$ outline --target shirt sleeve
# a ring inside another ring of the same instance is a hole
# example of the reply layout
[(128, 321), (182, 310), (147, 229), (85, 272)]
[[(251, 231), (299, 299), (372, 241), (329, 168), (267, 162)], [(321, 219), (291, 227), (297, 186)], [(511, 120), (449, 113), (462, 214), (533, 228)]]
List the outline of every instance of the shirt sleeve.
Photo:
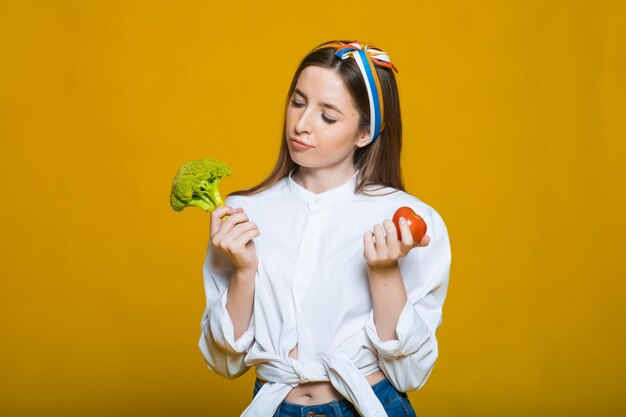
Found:
[[(237, 377), (246, 372), (250, 367), (243, 361), (254, 340), (254, 314), (247, 330), (235, 341), (234, 334), (234, 326), (226, 307), (229, 280), (234, 268), (228, 257), (215, 247), (209, 239), (203, 269), (204, 286), (206, 298), (206, 306), (201, 321), (201, 333), (199, 343), (200, 350), (209, 368), (220, 375), (230, 379)], [(226, 205), (232, 205), (232, 200), (229, 196), (225, 201)]]
[(373, 308), (367, 320), (365, 329), (368, 336), (378, 353), (380, 367), (392, 384), (399, 390), (404, 392), (418, 389), (423, 386), (431, 373), (438, 355), (438, 345), (435, 333), (442, 321), (442, 308), (447, 292), (451, 262), (451, 251), (447, 229), (440, 215), (432, 209), (431, 216), (426, 217), (422, 216), (427, 223), (427, 233), (431, 238), (429, 246), (413, 248), (407, 256), (398, 261), (407, 292), (407, 300), (397, 322), (395, 340), (381, 341), (374, 322)]

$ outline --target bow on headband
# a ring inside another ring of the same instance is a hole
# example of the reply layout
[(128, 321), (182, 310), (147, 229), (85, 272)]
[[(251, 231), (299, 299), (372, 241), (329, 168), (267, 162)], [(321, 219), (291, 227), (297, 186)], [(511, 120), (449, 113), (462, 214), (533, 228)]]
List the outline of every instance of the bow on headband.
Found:
[(354, 58), (364, 78), (368, 93), (370, 108), (370, 138), (371, 142), (377, 139), (384, 127), (384, 105), (381, 86), (374, 65), (387, 68), (392, 69), (397, 73), (398, 71), (386, 53), (372, 46), (356, 41), (346, 44), (342, 42), (333, 41), (321, 45), (314, 49), (314, 51), (322, 48), (335, 47), (335, 55), (341, 59)]

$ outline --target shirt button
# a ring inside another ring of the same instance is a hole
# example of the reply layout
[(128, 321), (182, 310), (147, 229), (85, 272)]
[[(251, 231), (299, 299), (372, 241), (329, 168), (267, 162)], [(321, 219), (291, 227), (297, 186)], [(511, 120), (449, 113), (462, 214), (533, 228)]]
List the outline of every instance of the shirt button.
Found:
[(380, 415), (380, 410), (375, 410), (373, 414), (376, 416)]
[(313, 201), (318, 204), (323, 200), (321, 198), (317, 198)]
[(306, 417), (314, 417), (316, 416), (315, 412), (310, 411), (310, 413), (309, 411), (306, 415)]

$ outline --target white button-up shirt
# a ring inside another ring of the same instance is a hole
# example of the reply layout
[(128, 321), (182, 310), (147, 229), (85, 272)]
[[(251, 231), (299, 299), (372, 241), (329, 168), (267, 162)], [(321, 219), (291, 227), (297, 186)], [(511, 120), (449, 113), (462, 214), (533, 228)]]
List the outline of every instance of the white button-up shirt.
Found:
[[(438, 346), (435, 333), (442, 320), (442, 308), (447, 291), (451, 261), (451, 252), (447, 229), (440, 215), (430, 206), (410, 194), (388, 187), (379, 190), (365, 189), (369, 194), (391, 194), (373, 197), (353, 193), (358, 172), (345, 184), (316, 195), (292, 180), (293, 169), (289, 175), (257, 195), (227, 197), (225, 203), (233, 208), (242, 207), (250, 220), (257, 225), (261, 234), (254, 239), (259, 264), (255, 278), (254, 310), (249, 328), (234, 341), (234, 327), (226, 307), (228, 284), (233, 267), (229, 259), (209, 242), (203, 271), (207, 305), (201, 321), (200, 349), (210, 369), (227, 378), (237, 377), (255, 364), (257, 377), (267, 380), (241, 417), (265, 417), (273, 414), (292, 388), (306, 382), (328, 381), (366, 417), (387, 415), (365, 377), (381, 369), (394, 386), (402, 392), (421, 388), (429, 377), (438, 355)], [(398, 262), (407, 294), (407, 301), (399, 317), (396, 328), (397, 340), (381, 341), (375, 327), (362, 235), (387, 219), (401, 206), (409, 206), (425, 220), (431, 241), (428, 246), (414, 248)], [(298, 349), (297, 360), (287, 356), (297, 343)]]

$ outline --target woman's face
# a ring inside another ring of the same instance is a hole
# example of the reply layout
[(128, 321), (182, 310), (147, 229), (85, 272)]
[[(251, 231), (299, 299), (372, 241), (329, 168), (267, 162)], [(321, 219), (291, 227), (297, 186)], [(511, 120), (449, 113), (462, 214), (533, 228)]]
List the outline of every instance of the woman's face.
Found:
[[(300, 74), (286, 113), (286, 139), (291, 157), (296, 164), (307, 167), (316, 168), (335, 166), (345, 161), (352, 166), (352, 156), (357, 147), (361, 147), (369, 144), (369, 131), (358, 132), (359, 114), (353, 103), (350, 95), (339, 75), (333, 70), (316, 66), (308, 66)], [(306, 143), (308, 147), (294, 143), (294, 139)]]

